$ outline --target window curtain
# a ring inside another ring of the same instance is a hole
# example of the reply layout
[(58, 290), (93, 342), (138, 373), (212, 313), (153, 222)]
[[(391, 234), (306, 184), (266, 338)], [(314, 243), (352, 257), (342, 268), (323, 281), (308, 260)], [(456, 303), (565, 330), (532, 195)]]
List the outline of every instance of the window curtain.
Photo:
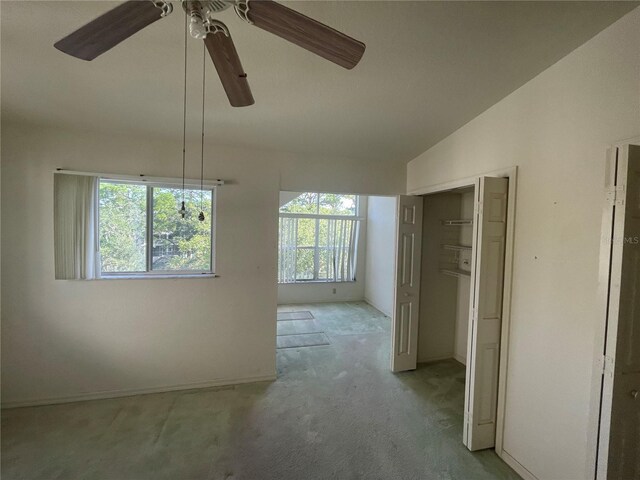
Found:
[(357, 254), (357, 244), (359, 229), (359, 221), (355, 219), (332, 219), (328, 221), (327, 229), (328, 233), (327, 249), (331, 260), (329, 264), (328, 281), (342, 282), (343, 281), (355, 281)]
[(92, 176), (61, 174), (56, 173), (54, 177), (54, 229), (55, 279), (96, 279), (100, 277), (101, 267), (99, 255), (99, 226), (98, 221), (99, 191), (99, 178)]
[(297, 241), (297, 232), (298, 218), (280, 217), (279, 238), (279, 255), (278, 278), (278, 283), (290, 283), (296, 281), (296, 263)]
[[(321, 276), (316, 280), (331, 282), (355, 281), (357, 260), (357, 249), (360, 220), (351, 218), (337, 218), (333, 219), (319, 219), (320, 227), (316, 259), (322, 264), (326, 264), (326, 274), (320, 271), (320, 265), (316, 265), (316, 272)], [(298, 242), (298, 218), (281, 216), (279, 220), (279, 236), (278, 283), (293, 283), (299, 280), (296, 278)]]

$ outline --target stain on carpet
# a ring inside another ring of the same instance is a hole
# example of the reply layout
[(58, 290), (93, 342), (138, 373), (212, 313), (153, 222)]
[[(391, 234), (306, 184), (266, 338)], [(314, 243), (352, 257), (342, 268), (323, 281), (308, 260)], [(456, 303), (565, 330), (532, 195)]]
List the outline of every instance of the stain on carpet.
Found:
[(317, 346), (330, 345), (330, 341), (324, 332), (320, 332), (318, 333), (303, 334), (281, 335), (277, 336), (277, 349), (293, 348)]
[(297, 311), (293, 312), (277, 312), (277, 321), (303, 320), (315, 319), (310, 311)]

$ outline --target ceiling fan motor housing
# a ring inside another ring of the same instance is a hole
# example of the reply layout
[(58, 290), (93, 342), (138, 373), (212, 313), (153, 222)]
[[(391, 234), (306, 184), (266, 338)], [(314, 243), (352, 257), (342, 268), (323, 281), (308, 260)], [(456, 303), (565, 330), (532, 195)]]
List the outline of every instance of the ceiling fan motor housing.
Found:
[(225, 10), (233, 5), (232, 4), (231, 2), (226, 2), (222, 0), (211, 0), (209, 1), (200, 2), (207, 4), (208, 7), (210, 12), (215, 13)]

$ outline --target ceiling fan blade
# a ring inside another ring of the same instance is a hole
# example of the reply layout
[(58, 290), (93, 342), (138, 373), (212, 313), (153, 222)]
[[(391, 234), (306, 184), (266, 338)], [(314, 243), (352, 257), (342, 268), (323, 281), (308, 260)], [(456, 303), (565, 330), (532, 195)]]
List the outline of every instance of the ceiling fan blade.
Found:
[[(224, 89), (232, 106), (237, 107), (248, 106), (254, 104), (254, 100), (247, 80), (247, 76), (243, 69), (238, 55), (230, 35), (218, 29), (216, 32), (209, 33), (204, 40), (206, 46), (212, 59), (221, 81)], [(224, 27), (227, 32), (229, 31)]]
[(163, 10), (150, 1), (129, 0), (100, 16), (54, 44), (55, 48), (74, 57), (85, 60), (92, 60), (134, 34), (162, 17)]
[(249, 3), (247, 17), (254, 25), (289, 41), (345, 68), (352, 69), (360, 60), (366, 48), (365, 44), (302, 14), (271, 0), (251, 0)]

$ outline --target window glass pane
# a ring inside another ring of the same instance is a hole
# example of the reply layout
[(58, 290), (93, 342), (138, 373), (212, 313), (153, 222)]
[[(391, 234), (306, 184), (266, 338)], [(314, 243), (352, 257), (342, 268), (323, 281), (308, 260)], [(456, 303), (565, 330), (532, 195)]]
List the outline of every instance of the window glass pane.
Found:
[(182, 189), (164, 188), (153, 188), (153, 238), (152, 269), (166, 271), (184, 270), (207, 271), (211, 270), (211, 227), (212, 195), (211, 191), (202, 191), (202, 207), (205, 217), (205, 221), (199, 221), (198, 216), (201, 210), (201, 190), (185, 190), (184, 198), (187, 213), (184, 220), (179, 213), (183, 196)]
[(319, 199), (319, 213), (323, 215), (347, 215), (356, 216), (357, 195), (320, 194)]
[(99, 244), (102, 268), (102, 272), (144, 272), (146, 268), (146, 205), (147, 201), (146, 192), (146, 186), (131, 184), (121, 184), (105, 182), (101, 182), (99, 189)]
[(285, 213), (293, 213), (314, 214), (318, 213), (318, 193), (302, 193), (297, 197), (290, 201), (280, 208), (280, 212)]
[(329, 228), (330, 220), (326, 219), (318, 219), (318, 244), (320, 247), (324, 247), (328, 246), (329, 234)]
[(311, 248), (297, 248), (296, 269), (296, 274), (297, 280), (314, 280), (314, 263), (315, 249)]
[(316, 241), (316, 219), (299, 218), (297, 224), (297, 247), (315, 247)]

